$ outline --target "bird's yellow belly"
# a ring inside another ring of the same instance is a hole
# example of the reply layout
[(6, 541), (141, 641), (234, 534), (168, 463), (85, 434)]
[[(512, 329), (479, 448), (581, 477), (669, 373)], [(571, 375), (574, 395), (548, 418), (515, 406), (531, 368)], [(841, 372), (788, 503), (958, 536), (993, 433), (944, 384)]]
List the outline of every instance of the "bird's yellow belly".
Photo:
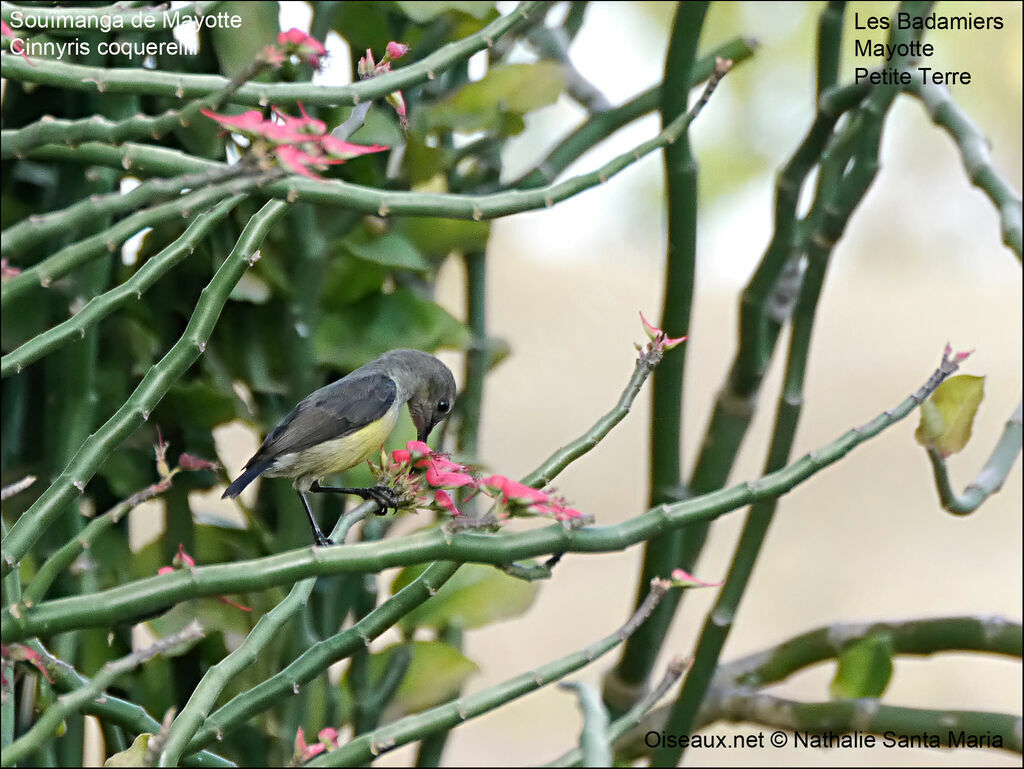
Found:
[(343, 437), (327, 441), (302, 450), (277, 457), (267, 475), (295, 477), (308, 482), (351, 468), (369, 458), (379, 449), (393, 429), (400, 409), (395, 409), (376, 422)]

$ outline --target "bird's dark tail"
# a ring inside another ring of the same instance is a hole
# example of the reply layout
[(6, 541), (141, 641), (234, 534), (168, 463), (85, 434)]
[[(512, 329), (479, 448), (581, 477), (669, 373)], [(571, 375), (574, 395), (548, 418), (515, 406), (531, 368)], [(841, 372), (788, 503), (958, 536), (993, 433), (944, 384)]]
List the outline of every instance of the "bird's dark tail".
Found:
[(243, 473), (232, 483), (228, 486), (221, 498), (237, 498), (242, 491), (254, 480), (269, 468), (270, 462), (260, 462), (247, 467)]

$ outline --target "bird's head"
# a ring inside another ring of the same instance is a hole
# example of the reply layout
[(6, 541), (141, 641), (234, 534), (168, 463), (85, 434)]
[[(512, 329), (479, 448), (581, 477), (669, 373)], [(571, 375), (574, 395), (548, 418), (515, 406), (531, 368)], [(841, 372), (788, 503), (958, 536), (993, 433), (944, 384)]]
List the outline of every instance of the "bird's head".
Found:
[(446, 365), (430, 354), (413, 350), (403, 350), (390, 352), (388, 355), (401, 355), (401, 365), (411, 375), (410, 380), (412, 393), (408, 401), (409, 412), (416, 429), (418, 440), (425, 441), (436, 425), (449, 415), (454, 405), (456, 394), (456, 387), (453, 375)]

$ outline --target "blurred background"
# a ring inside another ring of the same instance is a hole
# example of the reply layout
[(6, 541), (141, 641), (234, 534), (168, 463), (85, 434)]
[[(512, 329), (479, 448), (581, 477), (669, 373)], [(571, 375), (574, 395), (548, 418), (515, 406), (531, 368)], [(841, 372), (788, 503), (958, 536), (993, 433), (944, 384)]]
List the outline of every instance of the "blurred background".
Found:
[[(951, 138), (932, 124), (918, 100), (903, 95), (885, 125), (881, 172), (834, 254), (812, 346), (805, 405), (794, 457), (825, 444), (902, 400), (933, 372), (945, 343), (975, 352), (962, 371), (987, 378), (971, 444), (950, 465), (960, 490), (984, 463), (1021, 393), (1021, 267), (1001, 239), (995, 207), (968, 180)], [(783, 500), (722, 658), (727, 662), (823, 624), (962, 614), (999, 614), (1019, 620), (1021, 612), (1021, 473), (1019, 460), (1001, 492), (970, 516), (957, 519), (940, 509), (925, 452), (914, 442), (915, 414), (800, 486)], [(634, 343), (644, 340), (637, 312), (659, 317), (666, 249), (661, 156), (656, 152), (608, 183), (553, 208), (496, 221), (489, 247), (489, 333), (507, 340), (511, 353), (486, 380), (480, 456), (493, 471), (517, 478), (585, 430), (616, 401), (634, 366)], [(813, 63), (816, 22), (823, 3), (712, 3), (702, 40), (702, 52), (735, 35), (755, 37), (761, 48), (726, 78), (691, 132), (700, 168), (698, 279), (685, 394), (684, 475), (688, 475), (714, 398), (735, 352), (738, 297), (771, 234), (774, 174), (797, 146), (813, 116)], [(638, 546), (623, 553), (566, 556), (530, 611), (520, 618), (466, 633), (465, 653), (482, 667), (467, 689), (474, 692), (581, 647), (619, 627), (632, 609), (643, 548)], [(970, 71), (973, 83), (951, 91), (990, 139), (994, 164), (1015, 188), (1021, 187), (1021, 4), (971, 3), (970, 13), (1003, 17), (1002, 31), (931, 32), (936, 69)], [(591, 3), (572, 52), (575, 65), (617, 105), (660, 79), (674, 3)], [(536, 764), (551, 759), (576, 743), (580, 720), (573, 695), (551, 686), (454, 730), (445, 756), (450, 765)], [(629, 519), (646, 509), (649, 395), (645, 390), (630, 415), (597, 449), (565, 471), (556, 484), (575, 506), (605, 525)], [(1000, 659), (948, 656), (899, 662), (884, 702), (911, 706), (1020, 712), (1020, 664)], [(992, 751), (875, 750), (869, 751), (690, 751), (687, 764), (810, 765), (1020, 765), (1019, 757)], [(582, 118), (564, 96), (558, 104), (529, 116), (527, 130), (506, 149), (509, 177), (529, 167)], [(759, 476), (782, 371), (774, 366), (731, 483)], [(739, 510), (716, 522), (696, 576), (722, 580), (743, 519)], [(651, 116), (619, 132), (568, 170), (569, 175), (591, 169), (657, 133), (657, 119)], [(696, 592), (678, 615), (666, 653), (689, 655), (714, 591)], [(827, 700), (833, 665), (811, 670), (772, 690), (797, 699)], [(879, 64), (853, 58), (854, 14), (888, 16), (894, 4), (866, 2), (848, 8), (841, 82), (851, 81), (854, 67)], [(256, 445), (258, 436), (235, 424), (219, 433), (222, 461), (235, 472)], [(439, 281), (439, 302), (464, 320), (464, 278), (457, 260), (447, 260)], [(339, 37), (327, 43), (340, 67), (320, 76), (348, 83), (348, 55)], [(617, 658), (614, 653), (573, 677), (596, 684)], [(281, 27), (301, 26), (306, 4), (284, 2)], [(408, 748), (384, 755), (381, 766), (409, 765), (414, 755)], [(758, 733), (753, 726), (716, 725), (712, 732)], [(938, 4), (938, 13), (964, 13), (964, 6)], [(461, 355), (441, 355), (461, 375)]]

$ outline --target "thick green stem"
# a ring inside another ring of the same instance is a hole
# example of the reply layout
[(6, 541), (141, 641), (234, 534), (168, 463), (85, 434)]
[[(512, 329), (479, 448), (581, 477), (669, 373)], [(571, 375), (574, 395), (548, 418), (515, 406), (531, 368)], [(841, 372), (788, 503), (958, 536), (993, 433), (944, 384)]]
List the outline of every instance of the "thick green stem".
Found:
[(941, 86), (926, 84), (919, 78), (911, 78), (911, 84), (904, 89), (919, 98), (935, 123), (946, 130), (957, 144), (969, 180), (989, 197), (999, 213), (1004, 242), (1016, 255), (1018, 260), (1022, 260), (1022, 198), (999, 173), (992, 161), (988, 142), (982, 132), (952, 98), (948, 90)]
[(490, 367), (492, 358), (490, 342), (487, 336), (486, 315), (486, 252), (482, 250), (465, 254), (463, 259), (466, 271), (466, 303), (468, 324), (472, 334), (471, 344), (466, 353), (466, 365), (463, 389), (459, 396), (458, 406), (460, 411), (458, 442), (459, 453), (464, 457), (475, 459), (478, 455), (479, 428), (483, 397), (485, 376)]
[(26, 269), (9, 281), (5, 281), (0, 289), (0, 301), (7, 303), (37, 286), (48, 287), (56, 280), (77, 267), (114, 250), (130, 237), (144, 228), (179, 219), (188, 219), (206, 211), (210, 207), (225, 199), (259, 185), (266, 178), (262, 176), (250, 176), (190, 193), (174, 200), (138, 212), (122, 220), (108, 229), (70, 245)]
[(314, 645), (284, 669), (270, 678), (238, 695), (207, 717), (189, 742), (187, 752), (194, 751), (216, 739), (218, 735), (243, 722), (255, 714), (280, 701), (282, 696), (295, 692), (297, 688), (319, 675), (335, 662), (348, 656), (356, 649), (362, 647), (394, 625), (399, 619), (432, 596), (458, 569), (459, 564), (448, 562), (432, 563), (419, 577), (354, 625)]
[[(853, 138), (837, 140), (837, 147), (844, 149), (852, 143), (852, 158), (842, 151), (823, 159), (822, 178), (832, 174), (824, 166), (833, 165), (834, 174), (841, 177), (833, 190), (828, 190), (819, 226), (807, 240), (808, 267), (794, 313), (794, 320), (783, 390), (778, 404), (776, 422), (766, 461), (766, 475), (785, 466), (789, 460), (803, 403), (803, 387), (817, 307), (832, 251), (842, 234), (853, 211), (870, 186), (877, 172), (882, 123), (899, 90), (895, 86), (877, 87), (846, 131)], [(672, 734), (690, 734), (718, 663), (719, 658), (777, 507), (777, 499), (759, 501), (751, 508), (734, 555), (726, 581), (705, 621), (689, 675), (670, 713), (666, 727)], [(677, 765), (685, 748), (681, 746), (661, 746), (654, 752), (653, 761), (662, 765)], [(920, 15), (928, 4), (908, 3), (901, 7)], [(894, 30), (890, 42), (904, 42), (907, 35)], [(945, 370), (947, 361), (945, 356), (940, 371)]]
[(67, 235), (103, 216), (116, 215), (139, 209), (151, 202), (178, 197), (185, 188), (195, 189), (204, 188), (247, 172), (249, 167), (241, 163), (233, 166), (214, 165), (212, 169), (195, 174), (188, 174), (165, 179), (150, 179), (129, 192), (115, 192), (105, 195), (92, 195), (64, 209), (41, 215), (32, 215), (4, 230), (0, 239), (0, 255), (11, 256), (30, 249), (37, 244), (52, 237)]
[[(510, 13), (495, 20), (477, 32), (462, 39), (445, 45), (412, 65), (398, 68), (384, 75), (344, 86), (328, 86), (310, 83), (249, 83), (239, 88), (231, 97), (232, 102), (251, 106), (280, 105), (301, 101), (307, 105), (327, 106), (354, 105), (363, 101), (381, 98), (394, 91), (422, 84), (492, 44), (523, 21), (547, 8), (548, 2), (523, 2)], [(187, 99), (201, 98), (228, 89), (231, 80), (220, 76), (178, 73), (144, 69), (88, 67), (49, 59), (38, 59), (30, 64), (21, 57), (5, 55), (0, 62), (0, 73), (4, 78), (48, 85), (66, 89), (105, 93), (131, 93)]]
[(58, 349), (71, 340), (81, 338), (98, 322), (131, 299), (141, 300), (143, 293), (180, 261), (193, 252), (198, 244), (245, 196), (236, 195), (221, 202), (212, 210), (199, 215), (182, 235), (160, 252), (147, 260), (134, 275), (123, 283), (93, 298), (76, 314), (27, 341), (0, 359), (0, 378), (20, 372), (24, 367)]
[[(688, 133), (684, 132), (664, 153), (668, 228), (667, 265), (660, 328), (670, 337), (685, 336), (689, 327), (695, 278), (697, 211), (697, 164), (691, 150)], [(668, 352), (652, 379), (652, 412), (650, 426), (650, 506), (686, 497), (682, 486), (682, 430), (683, 381), (687, 346), (683, 345)], [(624, 646), (620, 662), (606, 681), (605, 698), (613, 712), (620, 713), (629, 708), (642, 693), (671, 623), (680, 593), (676, 591), (660, 604), (649, 622)], [(669, 125), (686, 112), (692, 70), (708, 2), (691, 2), (678, 5), (665, 63), (661, 105), (662, 124)], [(668, 575), (678, 564), (681, 532), (674, 530), (647, 543), (636, 601), (639, 606), (652, 578)]]
[[(618, 156), (597, 169), (546, 187), (524, 191), (512, 190), (483, 195), (467, 195), (384, 190), (338, 181), (309, 179), (295, 175), (267, 184), (261, 191), (265, 195), (293, 202), (302, 201), (340, 207), (351, 211), (380, 216), (427, 216), (480, 221), (548, 207), (602, 184), (655, 150), (675, 144), (704, 106), (703, 98), (687, 113), (676, 118), (655, 137)], [(61, 145), (45, 145), (30, 152), (32, 158), (116, 166), (132, 169), (135, 173), (172, 175), (213, 171), (224, 166), (216, 162), (199, 159), (178, 151), (129, 143), (117, 146), (86, 142), (73, 150)]]
[(136, 668), (152, 657), (173, 649), (183, 643), (202, 638), (202, 633), (197, 622), (181, 631), (115, 662), (106, 664), (89, 684), (62, 697), (43, 713), (30, 730), (16, 740), (4, 750), (0, 759), (0, 766), (11, 766), (17, 764), (34, 751), (42, 747), (65, 718), (80, 711), (88, 702), (96, 698), (121, 675)]
[(63, 508), (80, 494), (107, 456), (129, 435), (142, 424), (167, 391), (204, 351), (209, 337), (231, 290), (257, 257), (259, 245), (269, 230), (288, 207), (280, 201), (270, 201), (250, 220), (230, 254), (204, 289), (184, 333), (158, 364), (152, 367), (132, 394), (112, 417), (86, 440), (62, 473), (18, 520), (4, 540), (1, 567), (4, 576), (15, 567)]

